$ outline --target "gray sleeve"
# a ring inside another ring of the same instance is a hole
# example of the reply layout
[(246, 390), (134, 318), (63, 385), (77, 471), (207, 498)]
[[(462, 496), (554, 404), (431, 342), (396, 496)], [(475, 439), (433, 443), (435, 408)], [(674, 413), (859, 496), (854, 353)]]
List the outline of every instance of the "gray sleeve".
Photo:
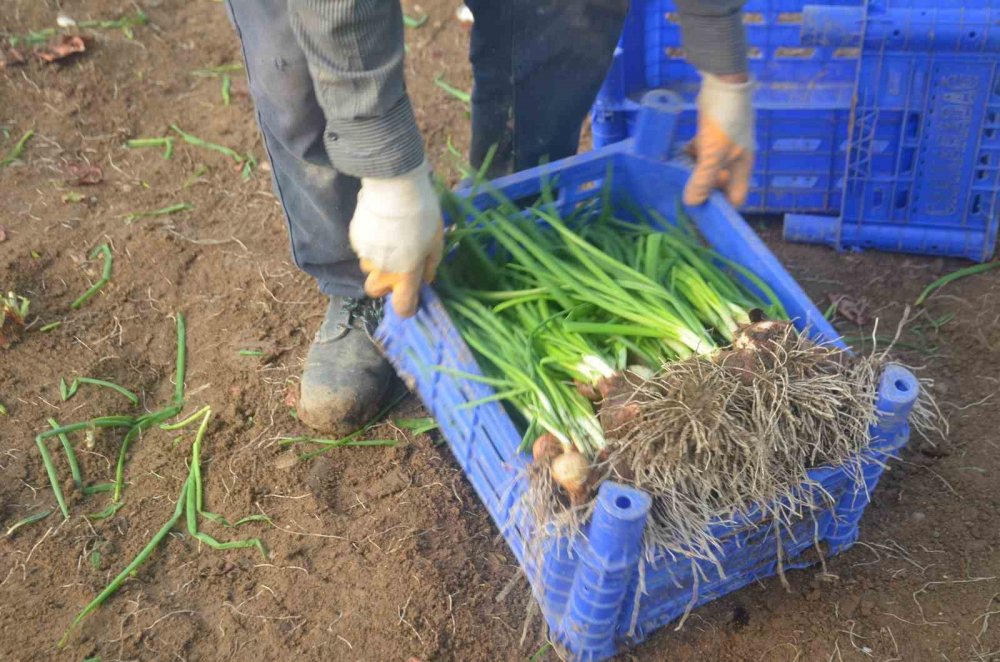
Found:
[(334, 168), (357, 177), (390, 177), (400, 175), (418, 166), (424, 158), (423, 143), (405, 87), (403, 64), (404, 48), (402, 13), (399, 0), (288, 0), (290, 24), (306, 57), (318, 100), (326, 119), (325, 145)]
[(742, 8), (745, 0), (676, 0), (683, 34), (683, 47), (688, 61), (700, 71), (720, 75), (744, 73), (748, 71), (746, 34), (742, 20)]

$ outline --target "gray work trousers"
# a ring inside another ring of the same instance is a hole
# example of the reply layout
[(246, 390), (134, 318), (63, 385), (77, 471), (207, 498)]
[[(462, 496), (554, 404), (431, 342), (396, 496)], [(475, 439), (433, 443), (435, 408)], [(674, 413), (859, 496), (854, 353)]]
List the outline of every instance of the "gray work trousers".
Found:
[[(559, 159), (576, 154), (581, 125), (605, 76), (628, 9), (628, 0), (467, 0), (475, 18), (469, 51), (473, 70), (471, 164), (478, 168), (492, 145), (498, 146), (489, 174), (495, 176), (532, 167), (542, 161)], [(315, 278), (322, 292), (330, 296), (361, 296), (363, 278), (347, 237), (360, 181), (339, 171), (329, 159), (323, 141), (326, 124), (303, 53), (289, 23), (287, 0), (227, 0), (228, 12), (242, 44), (251, 94), (272, 168), (273, 184), (287, 219), (293, 258), (297, 266)]]

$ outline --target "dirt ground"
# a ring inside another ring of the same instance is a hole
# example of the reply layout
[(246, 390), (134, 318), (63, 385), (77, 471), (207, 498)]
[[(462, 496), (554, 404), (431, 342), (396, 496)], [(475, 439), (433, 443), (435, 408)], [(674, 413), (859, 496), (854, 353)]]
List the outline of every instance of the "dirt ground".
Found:
[[(521, 637), (529, 598), (511, 555), (441, 440), (386, 424), (371, 435), (399, 442), (393, 447), (337, 449), (323, 464), (291, 462), (279, 438), (304, 434), (285, 401), (324, 309), (320, 294), (290, 262), (283, 219), (263, 166), (245, 181), (227, 156), (180, 143), (169, 161), (155, 149), (125, 150), (125, 139), (167, 135), (169, 124), (264, 159), (242, 73), (234, 74), (231, 105), (223, 106), (219, 78), (195, 77), (192, 70), (238, 62), (239, 49), (220, 4), (207, 0), (152, 0), (141, 3), (151, 22), (134, 28), (134, 40), (115, 29), (86, 29), (87, 51), (62, 64), (29, 63), (0, 69), (0, 159), (27, 129), (35, 129), (22, 158), (0, 172), (0, 289), (30, 296), (32, 327), (22, 340), (0, 354), (0, 447), (0, 522), (3, 527), (55, 503), (33, 439), (52, 416), (65, 424), (104, 414), (138, 412), (113, 391), (85, 386), (67, 403), (59, 398), (60, 377), (100, 376), (141, 393), (143, 412), (159, 408), (173, 393), (174, 313), (184, 312), (188, 322), (188, 410), (211, 404), (215, 414), (203, 451), (206, 503), (231, 520), (261, 512), (273, 519), (232, 530), (206, 525), (217, 538), (260, 535), (272, 552), (267, 562), (253, 550), (214, 551), (177, 532), (58, 650), (55, 644), (78, 611), (110, 581), (168, 519), (185, 476), (191, 436), (149, 430), (136, 442), (127, 462), (125, 506), (109, 519), (92, 522), (81, 515), (104, 509), (108, 494), (71, 498), (74, 517), (62, 523), (57, 514), (0, 539), (0, 655), (6, 660), (157, 660), (258, 659), (446, 661), (554, 659), (536, 622)], [(1000, 381), (1000, 271), (947, 285), (908, 329), (903, 356), (933, 378), (952, 425), (950, 439), (935, 446), (914, 443), (883, 481), (863, 522), (861, 543), (820, 569), (792, 572), (790, 593), (772, 579), (697, 610), (682, 630), (665, 629), (621, 661), (1000, 660), (1000, 510), (997, 388)], [(783, 244), (775, 225), (760, 226), (765, 237), (817, 302), (837, 293), (868, 300), (880, 335), (892, 335), (905, 306), (933, 279), (962, 265), (958, 262), (872, 253), (839, 255), (827, 249)], [(453, 177), (446, 144), (468, 145), (465, 108), (432, 84), (436, 74), (468, 90), (467, 32), (454, 18), (455, 0), (429, 0), (409, 14), (429, 13), (429, 23), (407, 31), (409, 85), (432, 160)], [(53, 26), (60, 9), (78, 20), (117, 18), (136, 9), (125, 1), (2, 0), (0, 36)], [(79, 454), (87, 483), (110, 480), (120, 438), (109, 432)], [(69, 304), (99, 277), (100, 263), (85, 258), (99, 243), (108, 242), (115, 256), (112, 282), (78, 311)], [(71, 169), (98, 165), (102, 182), (78, 186)], [(184, 203), (193, 207), (175, 214), (127, 219), (128, 214)], [(874, 323), (859, 327), (841, 320), (846, 336), (870, 336)], [(309, 472), (317, 473), (326, 499), (313, 496)], [(69, 474), (57, 443), (52, 446), (60, 476)], [(393, 417), (420, 414), (412, 401)]]

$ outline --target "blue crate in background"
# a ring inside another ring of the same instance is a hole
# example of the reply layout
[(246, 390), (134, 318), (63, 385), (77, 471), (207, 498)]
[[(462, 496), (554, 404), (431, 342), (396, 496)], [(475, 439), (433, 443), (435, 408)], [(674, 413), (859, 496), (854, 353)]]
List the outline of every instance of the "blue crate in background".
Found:
[[(800, 488), (813, 504), (812, 510), (790, 526), (779, 526), (750, 514), (743, 523), (718, 523), (714, 531), (726, 542), (718, 564), (665, 555), (651, 562), (641, 558), (641, 537), (651, 502), (647, 493), (608, 481), (601, 486), (586, 538), (554, 540), (539, 568), (524, 544), (533, 537), (532, 524), (510, 516), (526, 486), (522, 472), (528, 459), (517, 451), (522, 435), (501, 405), (489, 399), (495, 392), (484, 383), (459, 376), (483, 374), (432, 289), (424, 288), (417, 316), (403, 321), (389, 310), (376, 336), (404, 381), (417, 393), (434, 416), (455, 457), (528, 576), (553, 636), (577, 660), (603, 660), (680, 616), (691, 604), (702, 604), (779, 572), (778, 536), (782, 542), (784, 569), (804, 567), (818, 561), (817, 547), (829, 556), (845, 550), (857, 540), (859, 522), (888, 459), (898, 454), (910, 435), (907, 418), (920, 387), (913, 374), (898, 366), (888, 366), (879, 383), (879, 423), (873, 427), (871, 447), (842, 467), (821, 467), (810, 472), (811, 481)], [(602, 194), (605, 178), (611, 177), (611, 199), (619, 214), (628, 218), (636, 205), (673, 219), (688, 170), (667, 160), (678, 111), (667, 96), (653, 94), (637, 121), (637, 138), (494, 181), (491, 186), (512, 200), (536, 197), (547, 182), (554, 186), (557, 211), (564, 213)], [(749, 268), (772, 287), (800, 329), (806, 329), (818, 340), (837, 342), (834, 330), (769, 250), (718, 193), (705, 205), (689, 212), (703, 235), (722, 255)], [(471, 196), (472, 203), (482, 210), (498, 203), (492, 195), (485, 193)]]
[[(744, 18), (749, 48), (749, 66), (759, 85), (755, 97), (758, 127), (758, 153), (746, 209), (761, 212), (833, 213), (839, 210), (842, 197), (851, 110), (860, 47), (856, 46), (804, 45), (800, 36), (806, 0), (750, 0), (745, 4)], [(594, 147), (602, 147), (633, 135), (640, 98), (649, 89), (668, 89), (679, 94), (685, 102), (678, 129), (678, 140), (685, 143), (695, 135), (696, 119), (694, 104), (700, 80), (696, 70), (685, 61), (679, 24), (673, 0), (634, 0), (607, 79), (597, 98), (591, 115)], [(859, 6), (862, 0), (832, 0), (821, 4), (833, 6)]]
[[(1000, 0), (963, 0), (941, 9), (933, 0), (871, 0), (867, 2), (747, 2), (745, 19), (750, 49), (750, 68), (760, 84), (756, 97), (759, 151), (746, 210), (787, 213), (784, 233), (789, 240), (826, 243), (842, 248), (868, 248), (988, 260), (994, 252), (1000, 218), (1000, 35), (994, 24), (1000, 16)], [(680, 121), (679, 139), (686, 141), (694, 134), (697, 73), (685, 62), (673, 3), (669, 0), (635, 0), (610, 71), (591, 113), (595, 146), (605, 146), (634, 134), (638, 98), (651, 88), (676, 90), (688, 106)]]
[(862, 48), (847, 157), (843, 202), (835, 218), (796, 214), (785, 217), (785, 237), (791, 240), (824, 242), (843, 248), (867, 248), (988, 260), (994, 253), (1000, 214), (1000, 32), (995, 26), (1000, 16), (1000, 0), (967, 0), (942, 10), (925, 0), (871, 2), (867, 9), (810, 7), (802, 28), (804, 43)]

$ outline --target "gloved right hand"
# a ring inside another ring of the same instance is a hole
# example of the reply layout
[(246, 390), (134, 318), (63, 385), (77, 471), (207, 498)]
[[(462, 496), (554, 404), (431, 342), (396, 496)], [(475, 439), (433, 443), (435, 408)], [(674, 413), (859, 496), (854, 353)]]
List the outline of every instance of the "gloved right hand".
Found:
[(365, 291), (369, 296), (380, 297), (392, 292), (392, 308), (403, 318), (415, 314), (419, 301), (419, 289), (422, 281), (432, 282), (443, 253), (443, 225), (440, 204), (431, 180), (429, 166), (425, 159), (420, 166), (400, 176), (389, 178), (362, 178), (355, 213), (349, 228), (350, 244), (359, 258), (362, 271), (366, 273)]

